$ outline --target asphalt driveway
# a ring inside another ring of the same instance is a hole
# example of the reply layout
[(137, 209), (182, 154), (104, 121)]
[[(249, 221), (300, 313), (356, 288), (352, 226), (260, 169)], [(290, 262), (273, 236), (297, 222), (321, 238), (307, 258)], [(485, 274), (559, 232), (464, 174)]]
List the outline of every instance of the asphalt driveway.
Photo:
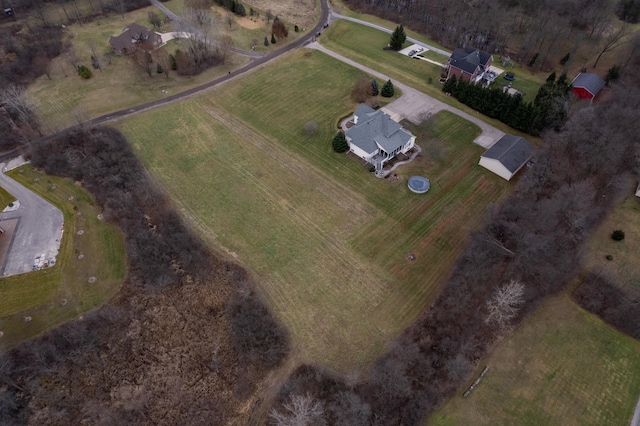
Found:
[[(19, 219), (18, 223), (13, 236), (6, 259), (0, 270), (0, 275), (5, 276), (14, 275), (32, 271), (37, 257), (42, 264), (46, 258), (50, 264), (55, 261), (58, 253), (63, 227), (63, 216), (61, 211), (40, 197), (4, 174), (0, 172), (0, 186), (6, 190), (18, 200), (20, 205), (18, 209), (12, 211), (0, 213), (0, 221), (11, 219)], [(5, 164), (1, 163), (0, 168), (4, 169)]]

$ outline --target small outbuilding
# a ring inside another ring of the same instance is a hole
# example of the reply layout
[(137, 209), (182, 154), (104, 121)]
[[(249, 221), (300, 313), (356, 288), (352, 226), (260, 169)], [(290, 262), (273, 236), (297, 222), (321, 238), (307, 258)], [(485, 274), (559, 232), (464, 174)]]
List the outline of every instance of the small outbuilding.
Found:
[(489, 170), (508, 181), (531, 159), (534, 151), (533, 147), (522, 137), (511, 135), (505, 135), (483, 154), (480, 159), (479, 165)]
[(581, 99), (592, 101), (600, 91), (604, 87), (606, 83), (601, 77), (596, 74), (590, 73), (579, 73), (574, 79), (571, 84), (572, 86), (572, 91), (575, 96)]

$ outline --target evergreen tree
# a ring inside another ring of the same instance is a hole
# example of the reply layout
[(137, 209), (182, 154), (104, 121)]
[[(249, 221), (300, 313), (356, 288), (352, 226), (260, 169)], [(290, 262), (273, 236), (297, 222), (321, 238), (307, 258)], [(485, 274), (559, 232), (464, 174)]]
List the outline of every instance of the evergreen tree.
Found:
[(378, 83), (376, 79), (374, 79), (371, 81), (372, 91), (372, 96), (377, 96), (379, 93), (379, 88)]
[(266, 35), (264, 38), (264, 43), (263, 41), (264, 46), (269, 46), (269, 41)]
[(454, 89), (457, 84), (457, 79), (456, 75), (454, 75), (447, 79), (443, 86), (442, 90), (446, 93), (453, 93)]
[(347, 143), (346, 138), (344, 132), (340, 131), (334, 136), (332, 143), (333, 150), (338, 153), (342, 153), (346, 152), (349, 148), (348, 141)]
[(391, 36), (389, 45), (392, 49), (397, 51), (401, 50), (403, 45), (406, 40), (406, 34), (401, 23), (394, 31)]
[(275, 44), (276, 43), (276, 39), (274, 34), (272, 34), (271, 37), (271, 44)]
[(246, 16), (246, 10), (243, 4), (239, 2), (236, 2), (234, 8), (234, 13), (240, 16)]
[(381, 95), (384, 97), (392, 97), (394, 94), (394, 88), (393, 83), (389, 79), (384, 85), (381, 90)]
[(554, 84), (556, 80), (556, 74), (554, 70), (547, 78), (546, 81), (546, 83), (549, 83)]
[(613, 65), (608, 71), (605, 78), (605, 81), (607, 85), (611, 82), (613, 82), (619, 79), (620, 71), (620, 66), (618, 65)]

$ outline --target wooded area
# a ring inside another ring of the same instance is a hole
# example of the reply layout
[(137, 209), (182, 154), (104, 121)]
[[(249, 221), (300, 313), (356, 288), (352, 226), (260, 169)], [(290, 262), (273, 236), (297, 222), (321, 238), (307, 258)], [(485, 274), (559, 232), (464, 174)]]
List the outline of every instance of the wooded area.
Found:
[[(575, 112), (560, 132), (546, 132), (544, 145), (535, 156), (535, 164), (519, 182), (513, 194), (487, 212), (486, 225), (472, 235), (467, 249), (459, 259), (449, 280), (427, 313), (406, 331), (365, 377), (339, 377), (316, 366), (301, 366), (289, 379), (282, 389), (271, 418), (278, 425), (291, 424), (303, 414), (290, 411), (296, 398), (302, 396), (311, 401), (303, 406), (316, 408), (305, 411), (309, 424), (343, 424), (347, 425), (390, 424), (418, 425), (445, 399), (453, 395), (472, 370), (472, 366), (488, 352), (496, 338), (515, 326), (547, 296), (563, 291), (581, 267), (580, 246), (618, 201), (638, 173), (636, 160), (640, 154), (635, 132), (640, 91), (634, 73), (630, 73), (608, 102)], [(609, 307), (619, 299), (608, 297), (599, 301)], [(497, 312), (503, 321), (494, 321)]]
[(124, 288), (112, 302), (78, 320), (67, 323), (0, 356), (0, 422), (4, 424), (49, 422), (75, 424), (84, 422), (131, 423), (216, 423), (244, 415), (237, 408), (270, 369), (278, 365), (288, 353), (288, 334), (272, 317), (254, 290), (245, 271), (237, 265), (216, 258), (184, 224), (133, 154), (125, 138), (113, 129), (100, 128), (75, 131), (34, 145), (32, 159), (34, 166), (81, 183), (92, 193), (103, 210), (104, 219), (119, 226), (125, 235), (129, 270)]
[[(536, 69), (551, 70), (560, 58), (569, 53), (571, 57), (585, 43), (601, 40), (604, 44), (618, 32), (620, 22), (615, 18), (610, 2), (595, 0), (471, 0), (421, 0), (410, 2), (400, 2), (385, 0), (344, 0), (351, 9), (380, 16), (388, 20), (397, 22), (450, 48), (473, 46), (492, 53), (510, 57), (520, 63), (528, 63)], [(629, 36), (628, 27), (624, 32), (625, 38)], [(621, 0), (622, 4), (630, 1)]]

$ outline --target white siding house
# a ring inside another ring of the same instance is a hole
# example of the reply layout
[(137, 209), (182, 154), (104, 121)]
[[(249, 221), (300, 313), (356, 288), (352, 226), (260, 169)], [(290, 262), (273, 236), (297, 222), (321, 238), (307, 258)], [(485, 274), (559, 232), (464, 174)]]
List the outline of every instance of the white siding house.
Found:
[(380, 172), (385, 163), (399, 153), (405, 154), (414, 147), (416, 137), (406, 130), (388, 115), (380, 110), (375, 110), (362, 103), (354, 113), (354, 125), (346, 130), (345, 135), (351, 152), (375, 166), (376, 172)]
[(533, 148), (524, 138), (512, 135), (505, 135), (483, 154), (480, 159), (479, 165), (489, 170), (508, 181), (530, 160), (533, 154)]

